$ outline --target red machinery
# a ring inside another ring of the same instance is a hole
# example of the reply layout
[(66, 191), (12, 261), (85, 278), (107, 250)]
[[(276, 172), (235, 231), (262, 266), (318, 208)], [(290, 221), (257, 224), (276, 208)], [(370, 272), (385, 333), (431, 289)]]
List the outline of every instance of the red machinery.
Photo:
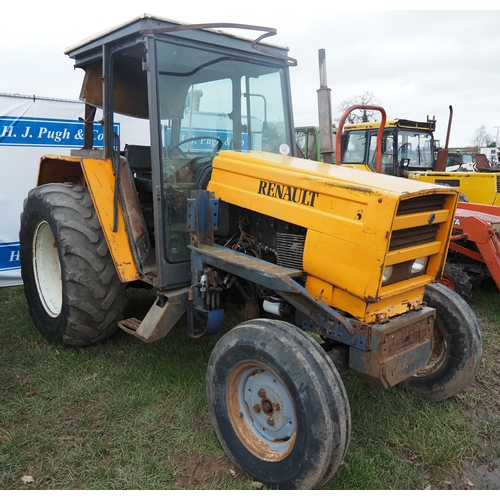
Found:
[(462, 295), (467, 301), (471, 298), (471, 282), (493, 282), (500, 291), (500, 206), (458, 202), (453, 232), (450, 244), (447, 262), (442, 282)]

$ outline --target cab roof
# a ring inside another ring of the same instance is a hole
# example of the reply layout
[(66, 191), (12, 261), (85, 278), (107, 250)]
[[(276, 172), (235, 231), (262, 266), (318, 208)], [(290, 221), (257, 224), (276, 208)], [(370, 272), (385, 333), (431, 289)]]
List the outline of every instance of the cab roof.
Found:
[[(75, 66), (80, 67), (97, 58), (102, 58), (102, 46), (116, 42), (141, 37), (152, 33), (156, 30), (169, 30), (168, 33), (180, 37), (221, 46), (229, 46), (236, 49), (251, 51), (256, 51), (253, 47), (253, 39), (240, 36), (213, 28), (216, 24), (198, 24), (194, 25), (145, 13), (137, 17), (91, 36), (65, 49), (64, 53), (75, 60)], [(263, 38), (276, 34), (276, 30), (272, 28), (226, 23), (219, 23), (217, 27), (234, 28), (265, 32)], [(263, 42), (259, 40), (258, 45), (271, 46), (272, 50), (262, 50), (269, 56), (274, 56), (287, 59), (288, 48)]]
[[(431, 132), (435, 131), (435, 120), (431, 120), (426, 122), (421, 122), (404, 119), (395, 119), (391, 120), (387, 120), (384, 128), (393, 128), (397, 127), (406, 128), (411, 128)], [(347, 124), (344, 127), (345, 130), (355, 130), (378, 129), (380, 128), (380, 122), (363, 122), (365, 123)]]

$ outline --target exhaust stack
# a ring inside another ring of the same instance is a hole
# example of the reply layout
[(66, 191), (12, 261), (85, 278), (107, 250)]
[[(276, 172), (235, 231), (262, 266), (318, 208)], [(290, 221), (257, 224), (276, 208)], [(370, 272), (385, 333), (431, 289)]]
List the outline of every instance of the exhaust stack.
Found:
[(332, 126), (331, 93), (331, 89), (327, 87), (326, 60), (325, 49), (319, 49), (319, 61), (320, 87), (318, 91), (319, 134), (320, 138), (320, 153), (323, 157), (323, 161), (330, 164), (333, 162), (334, 148), (334, 140)]

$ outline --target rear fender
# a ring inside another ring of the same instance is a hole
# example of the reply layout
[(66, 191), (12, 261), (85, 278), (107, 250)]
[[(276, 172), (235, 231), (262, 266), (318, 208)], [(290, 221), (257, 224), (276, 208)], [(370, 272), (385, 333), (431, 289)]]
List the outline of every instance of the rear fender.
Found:
[(40, 163), (37, 182), (38, 186), (51, 183), (59, 183), (70, 182), (81, 185), (85, 185), (85, 181), (82, 170), (79, 157), (55, 155), (46, 155), (41, 158)]
[[(131, 174), (125, 159), (121, 157), (121, 188), (133, 196), (122, 196), (117, 208), (117, 229), (113, 231), (114, 221), (114, 199), (115, 177), (111, 159), (93, 158), (86, 158), (71, 156), (47, 155), (41, 158), (37, 184), (72, 182), (87, 186), (117, 272), (122, 282), (129, 282), (141, 279), (144, 275), (140, 272), (141, 266), (141, 259), (137, 251), (138, 241), (143, 242), (147, 237), (147, 232), (135, 189), (133, 189)], [(122, 199), (126, 200), (125, 211), (122, 203)]]

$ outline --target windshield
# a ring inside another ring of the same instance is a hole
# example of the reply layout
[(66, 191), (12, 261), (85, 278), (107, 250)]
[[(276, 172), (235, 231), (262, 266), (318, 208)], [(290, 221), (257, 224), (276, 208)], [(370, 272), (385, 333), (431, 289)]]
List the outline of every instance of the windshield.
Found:
[(350, 131), (342, 138), (345, 138), (345, 142), (342, 148), (342, 163), (353, 164), (366, 164), (367, 162), (365, 158), (366, 144), (366, 136), (367, 132), (363, 129), (358, 131)]
[(189, 258), (188, 242), (189, 236), (186, 230), (186, 213), (187, 199), (193, 189), (206, 189), (210, 175), (209, 169), (218, 150), (265, 151), (285, 155), (291, 155), (293, 140), (287, 114), (287, 86), (283, 68), (216, 52), (159, 41), (157, 46), (158, 95), (160, 112), (162, 151), (162, 180), (167, 211), (165, 215), (166, 255), (169, 262), (180, 262)]
[(312, 127), (295, 128), (295, 139), (297, 150), (298, 156), (316, 161), (320, 161), (319, 154), (319, 141), (317, 141), (318, 134), (319, 134), (318, 130)]
[(433, 164), (432, 137), (431, 133), (420, 132), (413, 130), (397, 129), (397, 157), (398, 165), (401, 165), (403, 160), (408, 161), (406, 166), (414, 168), (417, 167), (432, 168)]
[[(185, 152), (200, 153), (211, 153), (220, 141), (219, 149), (270, 151), (287, 155), (291, 153), (292, 140), (290, 131), (286, 129), (287, 119), (285, 113), (282, 69), (194, 48), (178, 46), (164, 42), (158, 42), (160, 108), (163, 145), (167, 151), (180, 142), (190, 139), (181, 149)], [(212, 139), (195, 139), (207, 136)]]
[[(432, 134), (408, 129), (391, 128), (384, 131), (382, 141), (381, 172), (387, 174), (398, 175), (398, 167), (430, 169), (433, 167), (433, 157)], [(377, 137), (378, 129), (368, 130), (350, 130), (343, 134), (342, 163), (347, 164), (364, 164), (369, 166), (371, 170), (375, 171)]]
[(466, 163), (474, 163), (474, 155), (471, 153), (458, 153), (450, 152), (448, 156), (447, 165), (447, 167), (452, 167)]

